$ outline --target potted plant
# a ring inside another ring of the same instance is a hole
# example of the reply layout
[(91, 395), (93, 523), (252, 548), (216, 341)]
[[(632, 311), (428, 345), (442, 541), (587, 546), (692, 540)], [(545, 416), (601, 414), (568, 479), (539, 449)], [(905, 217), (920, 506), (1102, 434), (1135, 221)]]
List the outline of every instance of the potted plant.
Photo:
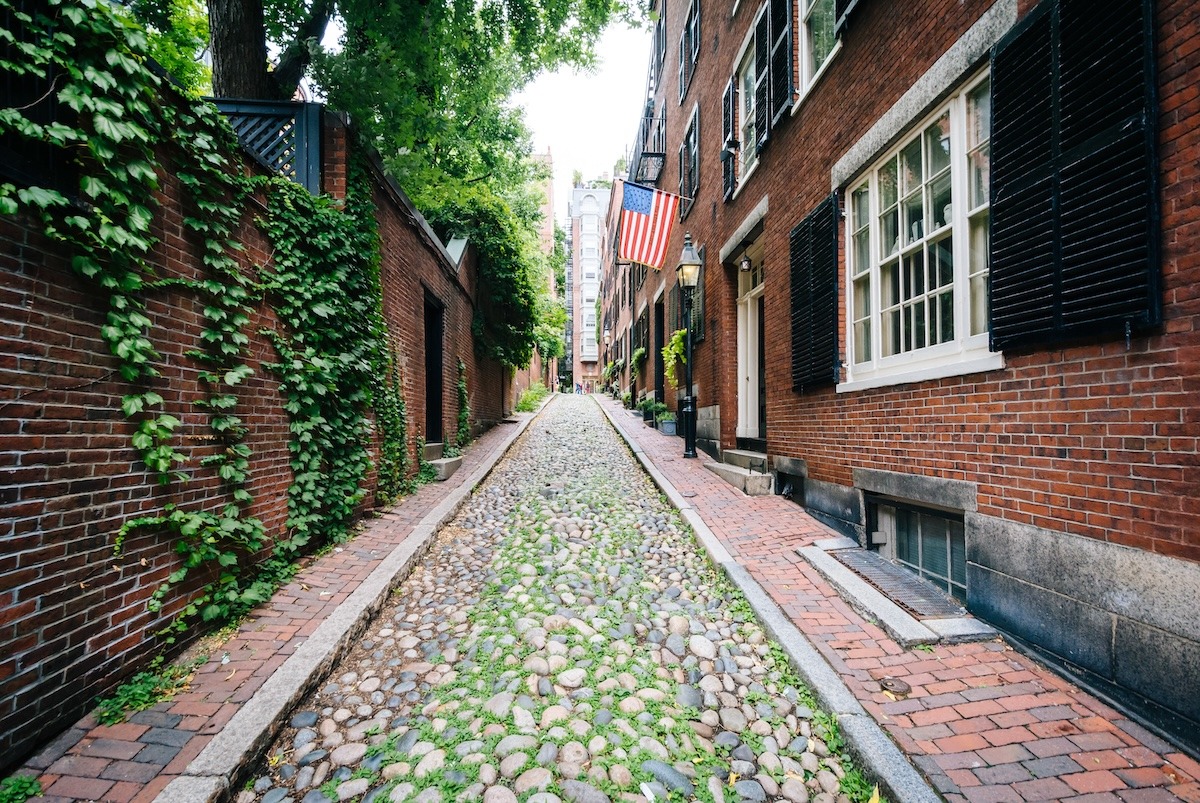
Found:
[(655, 401), (651, 406), (651, 410), (655, 426), (662, 415), (668, 412), (668, 406), (664, 403)]
[(676, 417), (672, 412), (668, 411), (659, 415), (657, 419), (658, 429), (665, 435), (676, 435)]
[(628, 391), (624, 391), (621, 395), (621, 399), (623, 406), (627, 409), (632, 408), (632, 394)]
[(652, 424), (654, 416), (654, 406), (656, 402), (652, 394), (644, 397), (638, 405), (638, 409), (642, 412), (644, 422), (648, 424)]

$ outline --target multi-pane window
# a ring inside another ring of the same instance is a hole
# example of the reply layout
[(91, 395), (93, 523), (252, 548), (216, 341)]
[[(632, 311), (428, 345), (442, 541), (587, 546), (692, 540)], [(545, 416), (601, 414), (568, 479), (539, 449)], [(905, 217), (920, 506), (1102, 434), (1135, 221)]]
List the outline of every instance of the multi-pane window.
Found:
[(882, 502), (872, 505), (876, 528), (887, 534), (889, 558), (932, 583), (951, 596), (961, 601), (966, 601), (966, 554), (964, 522), (962, 516), (929, 509)]
[(700, 49), (700, 12), (698, 0), (691, 0), (684, 26), (680, 36), (679, 49), (678, 95), (680, 104), (686, 95), (694, 72)]
[(988, 195), (989, 82), (985, 76), (956, 95), (849, 189), (848, 243), (851, 379), (905, 372), (921, 361), (954, 362), (987, 353)]
[(739, 175), (743, 177), (756, 162), (758, 153), (756, 130), (755, 97), (756, 66), (755, 61), (755, 50), (752, 43), (747, 49), (739, 66), (737, 77), (737, 111), (739, 150)]
[(834, 0), (800, 0), (800, 7), (802, 11), (802, 27), (799, 87), (801, 92), (806, 91), (824, 64), (832, 55), (836, 41), (834, 26), (835, 21)]

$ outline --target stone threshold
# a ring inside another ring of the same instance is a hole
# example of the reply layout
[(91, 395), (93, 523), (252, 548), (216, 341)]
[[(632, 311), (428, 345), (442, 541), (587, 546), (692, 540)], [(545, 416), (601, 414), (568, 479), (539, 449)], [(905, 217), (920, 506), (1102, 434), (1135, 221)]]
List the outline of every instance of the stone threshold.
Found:
[[(898, 643), (906, 648), (921, 645), (989, 640), (998, 637), (999, 633), (991, 626), (964, 612), (959, 616), (925, 617), (919, 619), (836, 558), (833, 553), (848, 550), (864, 550), (851, 538), (833, 538), (819, 541), (811, 546), (799, 548), (797, 552), (825, 578), (852, 607), (879, 625)], [(911, 583), (926, 585), (914, 575)]]

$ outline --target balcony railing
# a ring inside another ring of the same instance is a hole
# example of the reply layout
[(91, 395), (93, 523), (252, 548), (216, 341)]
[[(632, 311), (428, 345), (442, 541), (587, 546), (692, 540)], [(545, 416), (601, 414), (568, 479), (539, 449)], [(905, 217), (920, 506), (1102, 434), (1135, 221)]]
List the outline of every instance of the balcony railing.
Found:
[(632, 182), (644, 184), (657, 184), (665, 163), (666, 153), (665, 114), (654, 116), (652, 104), (648, 109), (651, 115), (642, 118), (636, 139), (630, 166), (629, 177)]

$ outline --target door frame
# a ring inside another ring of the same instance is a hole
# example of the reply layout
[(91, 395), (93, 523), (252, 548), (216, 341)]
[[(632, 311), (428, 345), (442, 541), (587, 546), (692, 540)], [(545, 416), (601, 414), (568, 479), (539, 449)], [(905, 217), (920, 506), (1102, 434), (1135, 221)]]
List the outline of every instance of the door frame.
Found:
[[(764, 324), (760, 310), (760, 300), (765, 294), (765, 284), (762, 280), (761, 248), (757, 258), (750, 256), (755, 269), (750, 272), (739, 271), (737, 278), (739, 294), (737, 300), (737, 373), (736, 389), (737, 409), (736, 434), (738, 438), (762, 438), (766, 435), (760, 431), (759, 421), (760, 401), (760, 342), (766, 338), (759, 336)], [(757, 280), (756, 284), (743, 291), (743, 287), (750, 284)]]

